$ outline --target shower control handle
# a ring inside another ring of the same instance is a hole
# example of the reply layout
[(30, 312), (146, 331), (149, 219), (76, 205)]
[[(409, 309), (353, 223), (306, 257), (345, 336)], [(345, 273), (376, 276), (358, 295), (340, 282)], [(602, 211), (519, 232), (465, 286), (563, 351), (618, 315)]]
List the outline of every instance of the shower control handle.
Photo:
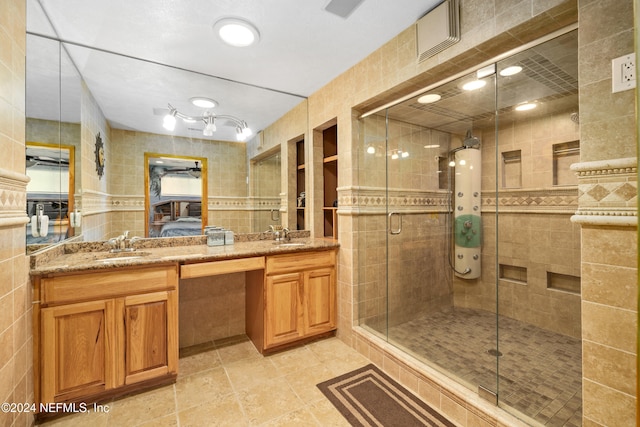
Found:
[[(390, 212), (388, 215), (388, 225), (389, 233), (392, 235), (397, 235), (401, 233), (402, 229), (402, 216), (400, 213), (396, 212)], [(392, 225), (392, 217), (397, 215), (399, 219), (398, 224), (398, 226), (395, 230)]]

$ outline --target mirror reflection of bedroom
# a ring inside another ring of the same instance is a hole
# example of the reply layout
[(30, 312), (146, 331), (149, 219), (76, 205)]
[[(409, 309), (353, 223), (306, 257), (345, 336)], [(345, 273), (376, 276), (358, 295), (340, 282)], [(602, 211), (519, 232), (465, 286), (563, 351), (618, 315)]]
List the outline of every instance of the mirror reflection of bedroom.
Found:
[(147, 237), (167, 237), (201, 235), (206, 224), (207, 214), (206, 203), (203, 204), (202, 194), (207, 194), (207, 183), (206, 158), (149, 153), (145, 153), (145, 211), (147, 215), (145, 231)]

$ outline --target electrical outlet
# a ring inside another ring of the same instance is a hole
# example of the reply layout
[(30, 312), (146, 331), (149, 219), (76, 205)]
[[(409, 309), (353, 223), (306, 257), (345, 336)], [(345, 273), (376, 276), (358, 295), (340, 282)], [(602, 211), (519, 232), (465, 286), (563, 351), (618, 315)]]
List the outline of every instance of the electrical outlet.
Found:
[(631, 53), (612, 60), (612, 92), (614, 93), (636, 88), (635, 56), (635, 54)]

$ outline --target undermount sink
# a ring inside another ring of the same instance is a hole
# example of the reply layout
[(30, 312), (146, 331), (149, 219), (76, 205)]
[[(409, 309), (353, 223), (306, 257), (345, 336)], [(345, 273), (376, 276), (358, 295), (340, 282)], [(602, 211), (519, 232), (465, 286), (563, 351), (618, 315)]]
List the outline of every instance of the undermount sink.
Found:
[(98, 262), (107, 263), (124, 261), (128, 261), (138, 259), (150, 255), (150, 252), (127, 252), (125, 253), (109, 253), (101, 256), (94, 261)]
[(142, 258), (142, 256), (119, 256), (121, 257), (117, 257), (101, 259), (96, 260), (96, 261), (104, 263), (110, 263), (112, 262), (127, 261)]

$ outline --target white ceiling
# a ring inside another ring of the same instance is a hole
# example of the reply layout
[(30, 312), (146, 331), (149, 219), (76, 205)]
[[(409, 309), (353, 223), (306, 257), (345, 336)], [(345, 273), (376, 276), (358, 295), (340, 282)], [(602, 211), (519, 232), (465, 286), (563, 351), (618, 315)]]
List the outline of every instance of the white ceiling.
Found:
[[(364, 0), (346, 19), (325, 11), (327, 0), (27, 0), (27, 31), (69, 42), (65, 46), (80, 74), (112, 127), (156, 133), (168, 133), (161, 127), (162, 117), (156, 110), (166, 108), (168, 102), (187, 115), (201, 115), (202, 111), (190, 106), (188, 99), (194, 96), (211, 97), (220, 103), (213, 113), (233, 115), (246, 121), (254, 132), (265, 128), (303, 100), (407, 28), (442, 0)], [(53, 41), (29, 35), (27, 45), (27, 117), (56, 119), (62, 115), (65, 121), (79, 121), (78, 106), (56, 110), (58, 95), (62, 94), (62, 105), (74, 105), (79, 93), (75, 72), (63, 71), (62, 85), (51, 81), (51, 71), (57, 72), (57, 49)], [(212, 25), (222, 17), (239, 17), (254, 23), (262, 37), (257, 45), (245, 48), (234, 48), (224, 45), (213, 33)], [(235, 128), (219, 125), (212, 139), (235, 140)], [(174, 134), (202, 138), (201, 131), (189, 131), (186, 126), (175, 130)]]

